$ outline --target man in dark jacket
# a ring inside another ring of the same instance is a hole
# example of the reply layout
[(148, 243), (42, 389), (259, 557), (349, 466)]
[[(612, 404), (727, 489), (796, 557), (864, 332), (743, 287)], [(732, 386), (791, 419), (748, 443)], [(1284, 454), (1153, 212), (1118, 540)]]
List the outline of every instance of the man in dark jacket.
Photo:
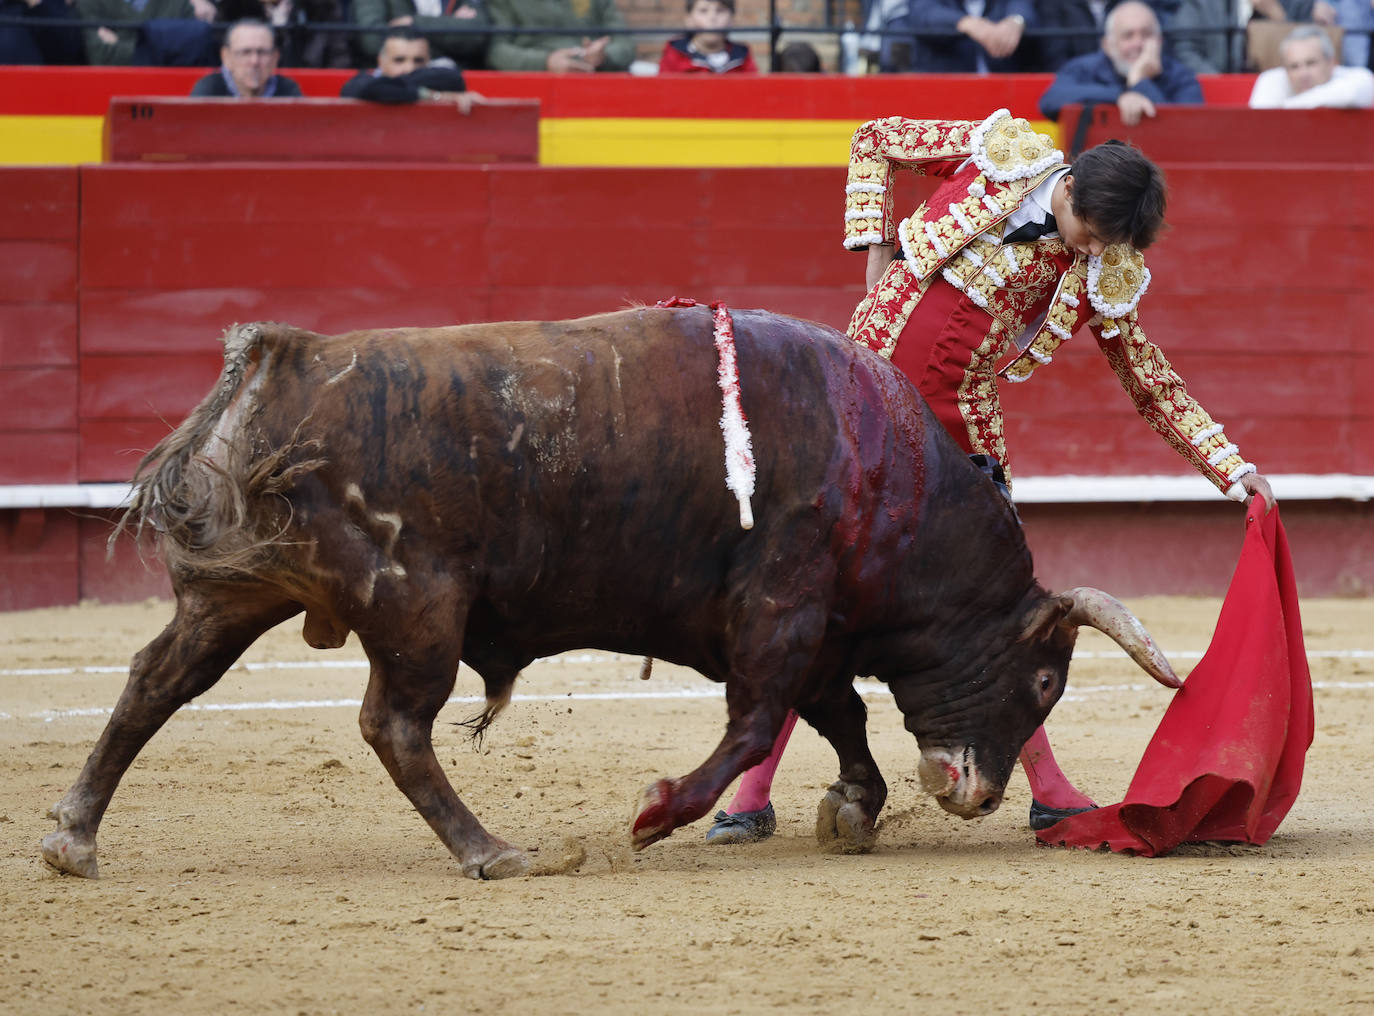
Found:
[(426, 100), (453, 103), (464, 115), (469, 114), (474, 101), (481, 101), (482, 96), (467, 90), (463, 74), (458, 68), (430, 66), (430, 48), (428, 40), (412, 29), (403, 27), (388, 31), (378, 55), (377, 67), (371, 71), (363, 71), (342, 86), (341, 96), (385, 104), (400, 105)]
[(910, 25), (916, 34), (912, 70), (919, 72), (964, 73), (1011, 72), (1024, 69), (1023, 37), (1026, 27), (1035, 25), (1035, 9), (1030, 0), (912, 0), (909, 12)]
[(198, 81), (190, 93), (192, 97), (281, 98), (297, 98), (303, 96), (300, 87), (294, 80), (276, 73), (279, 53), (273, 28), (261, 22), (243, 19), (230, 27), (221, 50), (222, 67)]
[(1124, 124), (1134, 126), (1144, 117), (1155, 117), (1157, 104), (1200, 104), (1203, 100), (1200, 84), (1192, 71), (1163, 52), (1161, 30), (1153, 9), (1138, 0), (1127, 0), (1110, 11), (1100, 52), (1075, 58), (1064, 64), (1040, 102), (1041, 113), (1055, 121), (1064, 105), (1071, 103), (1116, 103)]

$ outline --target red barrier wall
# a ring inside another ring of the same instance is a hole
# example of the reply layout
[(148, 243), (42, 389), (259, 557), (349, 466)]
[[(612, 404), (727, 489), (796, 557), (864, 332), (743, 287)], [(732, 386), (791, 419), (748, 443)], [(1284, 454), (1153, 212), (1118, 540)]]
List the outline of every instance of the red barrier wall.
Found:
[[(147, 449), (209, 389), (221, 366), (217, 337), (232, 322), (271, 318), (329, 332), (365, 327), (572, 316), (677, 294), (774, 309), (843, 326), (861, 291), (863, 256), (844, 252), (838, 243), (842, 169), (597, 169), (407, 165), (202, 164), (0, 170), (0, 484), (124, 481)], [(1363, 395), (1374, 381), (1374, 355), (1361, 340), (1374, 213), (1374, 167), (1208, 165), (1169, 164), (1172, 229), (1147, 257), (1154, 276), (1142, 317), (1197, 395), (1266, 473), (1374, 473), (1374, 412)], [(1085, 332), (1028, 384), (1003, 387), (1017, 475), (1179, 474), (1185, 467), (1140, 421)], [(1117, 592), (1219, 592), (1229, 566), (1214, 559), (1240, 525), (1235, 505), (1025, 508), (1042, 573), (1082, 581), (1077, 562), (1124, 571)], [(165, 580), (123, 559), (111, 570), (101, 562), (108, 514), (25, 510), (0, 512), (0, 608), (165, 591)], [(1295, 547), (1311, 534), (1299, 588), (1312, 592), (1368, 592), (1374, 577), (1367, 541), (1369, 506), (1344, 503), (1284, 509)], [(1167, 557), (1155, 551), (1160, 525), (1170, 528)], [(898, 203), (913, 206), (917, 186), (908, 178)]]
[[(205, 392), (220, 366), (216, 336), (231, 322), (269, 317), (328, 332), (361, 327), (573, 316), (677, 294), (776, 309), (843, 327), (860, 293), (864, 258), (841, 250), (835, 216), (844, 175), (838, 168), (786, 171), (787, 202), (776, 201), (780, 172), (768, 169), (654, 170), (339, 166), (106, 166), (83, 168), (80, 408), (82, 481), (123, 480), (164, 417), (178, 418)], [(1154, 279), (1141, 313), (1148, 332), (1162, 344), (1202, 401), (1266, 472), (1374, 472), (1374, 421), (1360, 396), (1374, 377), (1373, 355), (1356, 340), (1370, 255), (1362, 238), (1374, 224), (1374, 169), (1179, 168), (1171, 169), (1173, 228), (1148, 256)], [(1015, 468), (1022, 475), (1179, 473), (1180, 460), (1143, 426), (1085, 331), (1027, 384), (1004, 387)]]

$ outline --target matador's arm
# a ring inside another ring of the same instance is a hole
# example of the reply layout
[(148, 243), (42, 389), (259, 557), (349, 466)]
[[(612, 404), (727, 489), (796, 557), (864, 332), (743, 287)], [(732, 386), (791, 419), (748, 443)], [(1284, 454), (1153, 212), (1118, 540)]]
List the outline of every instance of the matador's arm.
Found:
[(976, 121), (912, 120), (897, 116), (868, 121), (859, 128), (852, 137), (846, 189), (845, 246), (850, 249), (862, 249), (873, 243), (894, 243), (896, 223), (892, 210), (891, 183), (895, 171), (907, 168), (921, 175), (950, 176), (971, 153), (973, 133), (981, 126)]
[(1141, 416), (1176, 450), (1226, 495), (1234, 500), (1244, 500), (1247, 495), (1246, 477), (1256, 474), (1256, 467), (1241, 456), (1236, 445), (1229, 440), (1223, 429), (1187, 391), (1185, 384), (1158, 347), (1147, 338), (1137, 319), (1136, 311), (1132, 310), (1122, 318), (1095, 319), (1091, 326), (1099, 345)]

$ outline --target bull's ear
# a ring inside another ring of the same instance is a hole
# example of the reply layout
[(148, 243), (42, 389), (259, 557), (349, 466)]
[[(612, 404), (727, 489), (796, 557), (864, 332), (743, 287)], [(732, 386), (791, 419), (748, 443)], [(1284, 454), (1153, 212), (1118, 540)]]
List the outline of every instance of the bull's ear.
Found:
[(1027, 612), (1018, 641), (1044, 641), (1062, 624), (1074, 605), (1073, 597), (1060, 595), (1046, 595), (1034, 603)]

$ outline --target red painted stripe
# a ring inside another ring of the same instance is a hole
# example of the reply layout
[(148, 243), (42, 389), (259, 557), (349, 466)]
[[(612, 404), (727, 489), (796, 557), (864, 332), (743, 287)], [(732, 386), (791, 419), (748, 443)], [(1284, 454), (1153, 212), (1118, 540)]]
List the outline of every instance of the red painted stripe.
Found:
[[(895, 113), (913, 117), (978, 119), (1003, 106), (1018, 115), (1038, 119), (1037, 101), (1052, 79), (1048, 74), (1004, 75), (876, 75), (854, 78), (837, 75), (755, 75), (635, 77), (618, 73), (581, 76), (487, 71), (468, 74), (470, 87), (492, 97), (539, 98), (544, 117), (614, 117), (831, 119), (859, 121)], [(104, 115), (112, 97), (146, 95), (186, 96), (205, 68), (0, 67), (0, 115)], [(1204, 93), (1210, 104), (1245, 105), (1254, 75), (1217, 75), (1202, 78)], [(309, 97), (335, 97), (352, 71), (287, 70)]]

